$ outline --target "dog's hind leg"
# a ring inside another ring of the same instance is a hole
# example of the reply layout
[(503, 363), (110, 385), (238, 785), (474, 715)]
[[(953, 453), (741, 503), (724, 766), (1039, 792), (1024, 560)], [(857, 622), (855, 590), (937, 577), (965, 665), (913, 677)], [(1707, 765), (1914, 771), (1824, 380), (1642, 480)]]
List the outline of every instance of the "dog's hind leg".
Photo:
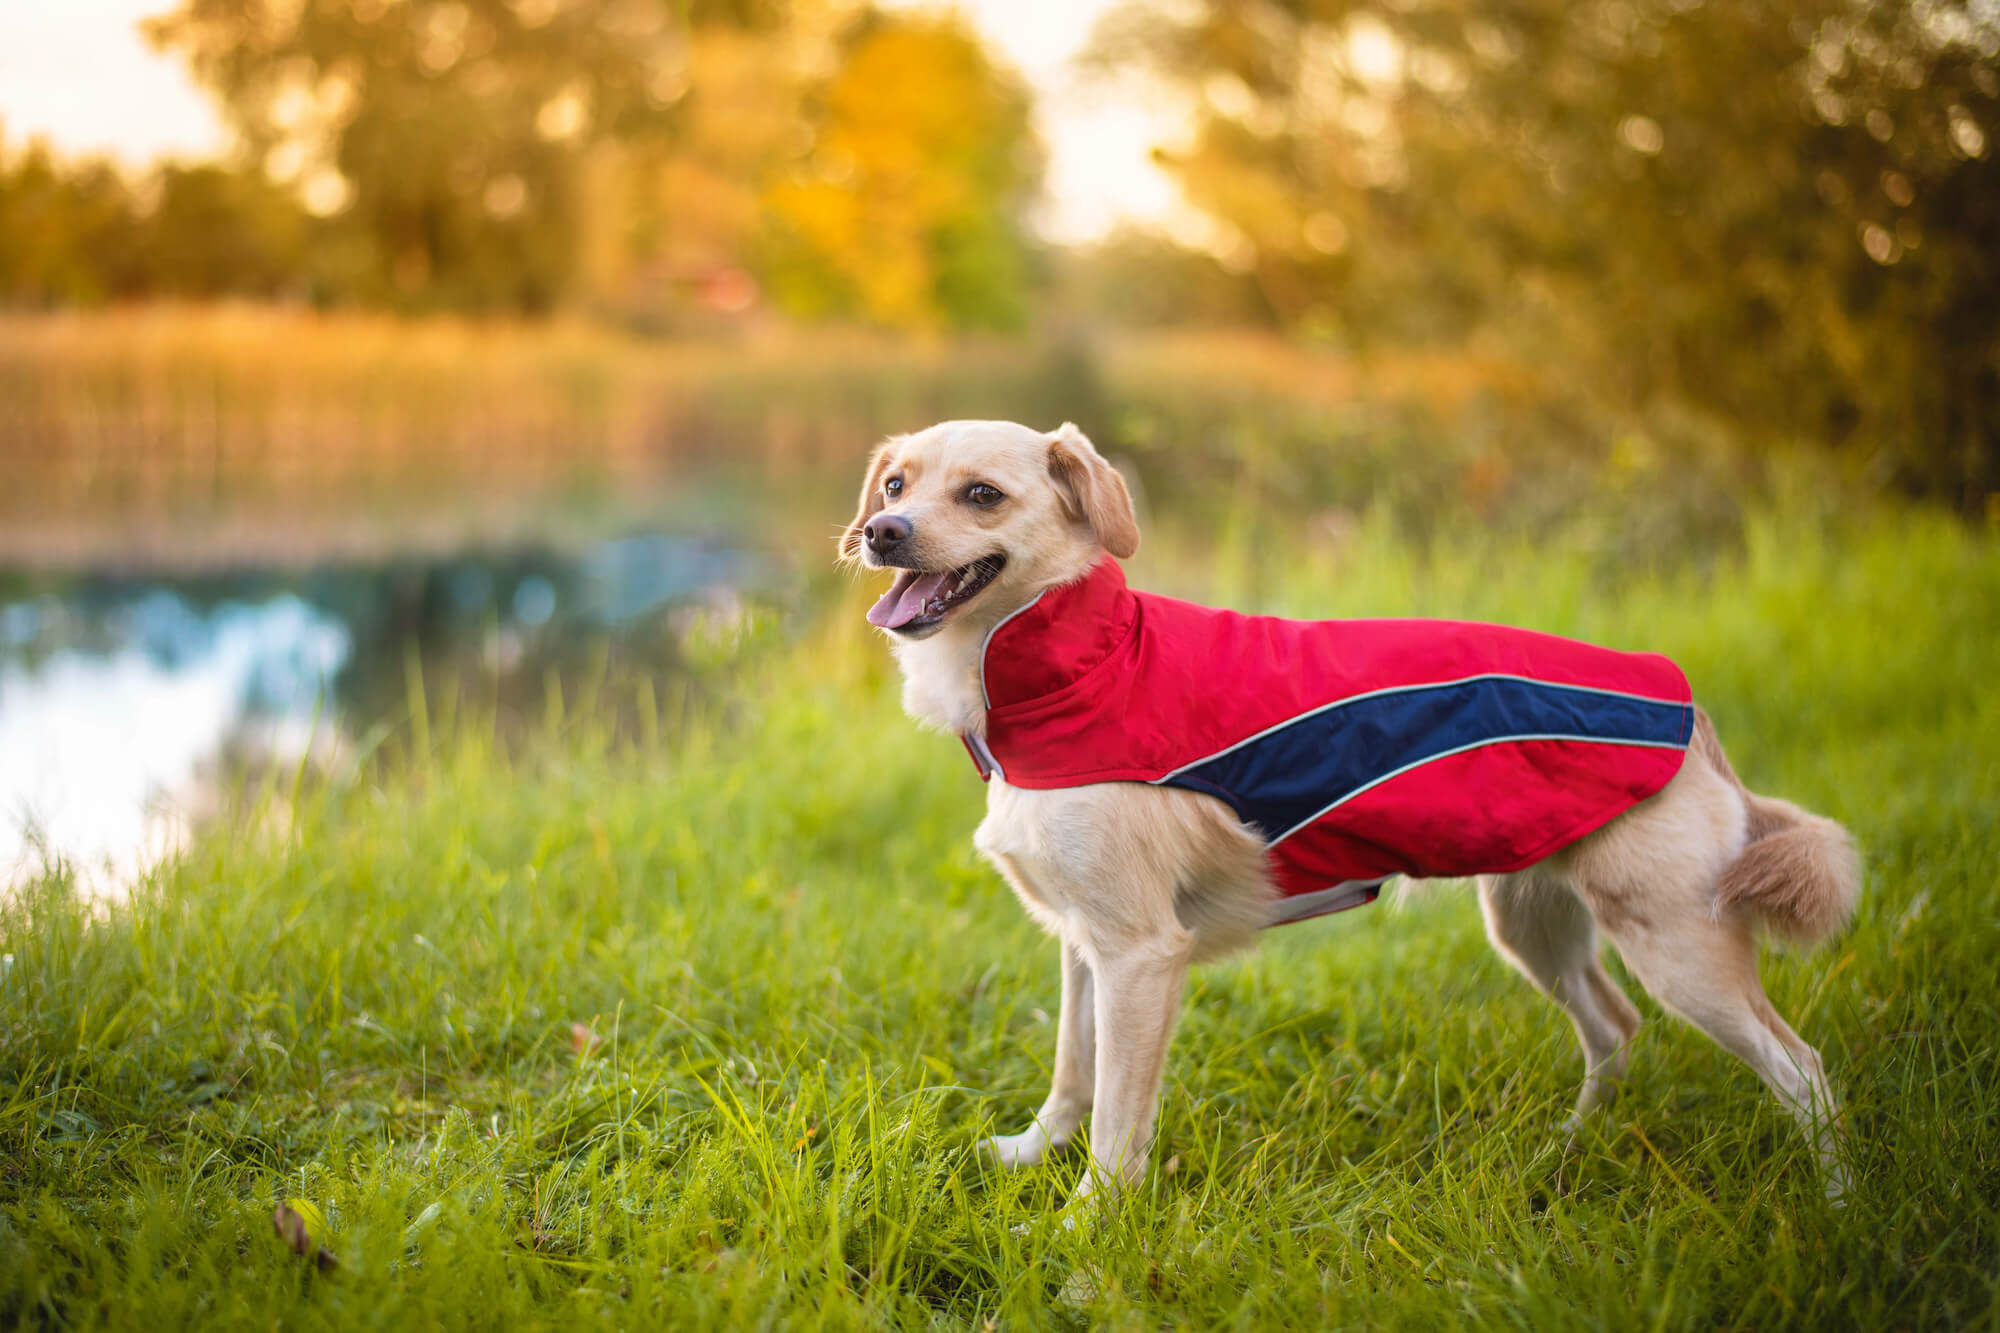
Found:
[(1630, 1043), (1642, 1023), (1636, 1008), (1605, 972), (1599, 958), (1596, 927), (1588, 911), (1559, 874), (1543, 868), (1512, 875), (1479, 877), (1479, 892), (1489, 937), (1497, 950), (1569, 1015), (1585, 1054), (1585, 1076), (1575, 1109), (1565, 1124), (1567, 1132), (1575, 1133), (1592, 1112), (1613, 1100), (1629, 1059)]
[(987, 1139), (982, 1147), (1002, 1166), (1010, 1168), (1038, 1165), (1050, 1151), (1063, 1148), (1078, 1130), (1094, 1099), (1096, 1048), (1095, 986), (1090, 967), (1074, 944), (1062, 944), (1061, 1008), (1058, 1020), (1054, 1070), (1049, 1094), (1030, 1127), (1021, 1133)]
[(1772, 1008), (1761, 986), (1752, 913), (1722, 900), (1726, 873), (1743, 858), (1750, 813), (1743, 791), (1715, 763), (1690, 760), (1662, 791), (1562, 853), (1562, 864), (1591, 913), (1616, 945), (1634, 976), (1666, 1009), (1691, 1023), (1750, 1066), (1805, 1129), (1824, 1169), (1828, 1195), (1839, 1198), (1847, 1183), (1837, 1154), (1838, 1108), (1818, 1053), (1798, 1038)]
[(1632, 971), (1662, 1006), (1696, 1026), (1751, 1067), (1807, 1132), (1823, 1168), (1828, 1196), (1837, 1199), (1845, 1193), (1847, 1179), (1838, 1155), (1838, 1105), (1817, 1051), (1801, 1040), (1775, 1011), (1762, 989), (1757, 970), (1757, 947), (1749, 924), (1739, 918), (1680, 917), (1661, 923), (1618, 931), (1613, 938)]

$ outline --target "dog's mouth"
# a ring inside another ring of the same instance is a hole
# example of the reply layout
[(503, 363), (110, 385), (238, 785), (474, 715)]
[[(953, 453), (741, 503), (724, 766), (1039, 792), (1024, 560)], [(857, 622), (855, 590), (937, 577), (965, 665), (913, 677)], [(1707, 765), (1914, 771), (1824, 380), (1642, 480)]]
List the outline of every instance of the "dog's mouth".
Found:
[(933, 573), (902, 569), (889, 589), (867, 613), (869, 624), (906, 635), (932, 629), (986, 588), (1006, 565), (1005, 555), (994, 553), (955, 570)]

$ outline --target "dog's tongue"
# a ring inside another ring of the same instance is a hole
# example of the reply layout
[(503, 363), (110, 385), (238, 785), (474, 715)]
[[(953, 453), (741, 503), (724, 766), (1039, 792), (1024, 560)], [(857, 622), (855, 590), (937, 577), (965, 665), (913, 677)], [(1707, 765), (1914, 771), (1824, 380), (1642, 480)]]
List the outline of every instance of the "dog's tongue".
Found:
[(877, 627), (891, 629), (903, 626), (921, 615), (926, 602), (939, 595), (952, 575), (951, 571), (933, 574), (922, 574), (912, 571), (901, 571), (889, 589), (867, 613), (867, 622)]

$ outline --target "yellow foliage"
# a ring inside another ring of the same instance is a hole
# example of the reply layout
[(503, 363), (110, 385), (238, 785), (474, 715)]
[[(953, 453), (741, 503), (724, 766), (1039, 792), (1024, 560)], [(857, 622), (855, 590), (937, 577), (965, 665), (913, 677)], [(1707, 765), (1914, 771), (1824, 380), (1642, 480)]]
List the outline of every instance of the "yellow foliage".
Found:
[(994, 220), (1017, 208), (1024, 185), (1033, 178), (1025, 94), (990, 64), (976, 41), (954, 21), (881, 21), (871, 24), (850, 46), (845, 59), (826, 87), (812, 150), (799, 168), (769, 189), (764, 198), (774, 224), (795, 247), (793, 297), (799, 305), (837, 310), (843, 306), (873, 322), (907, 328), (933, 327), (958, 314), (939, 294), (950, 258), (939, 241), (944, 235), (993, 232), (1011, 239), (1012, 227), (993, 228)]

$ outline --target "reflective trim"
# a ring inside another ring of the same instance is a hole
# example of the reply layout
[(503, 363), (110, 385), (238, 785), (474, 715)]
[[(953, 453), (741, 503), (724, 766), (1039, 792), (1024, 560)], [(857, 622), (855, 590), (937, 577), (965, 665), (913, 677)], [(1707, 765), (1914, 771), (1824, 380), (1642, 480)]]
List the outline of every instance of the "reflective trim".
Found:
[[(1403, 693), (1444, 688), (1487, 680), (1508, 680), (1555, 689), (1628, 699), (1640, 702), (1685, 707), (1685, 701), (1610, 689), (1543, 680), (1514, 673), (1491, 672), (1433, 681), (1388, 687), (1347, 696), (1314, 707), (1280, 721), (1208, 755), (1184, 764), (1152, 782), (1162, 783), (1325, 712), (1369, 700)], [(984, 651), (982, 647), (982, 691), (984, 687)]]
[(1683, 751), (1688, 747), (1678, 743), (1587, 735), (1535, 733), (1499, 736), (1483, 739), (1426, 756), (1373, 779), (1347, 792), (1271, 839), (1268, 845), (1274, 847), (1343, 804), (1392, 779), (1445, 758), (1492, 745), (1534, 741), (1562, 741)]
[(986, 662), (987, 652), (993, 637), (1004, 625), (1039, 602), (1049, 589), (1045, 589), (1027, 602), (998, 621), (987, 633), (981, 644), (979, 655), (979, 672), (983, 706), (990, 711), (992, 707), (986, 684)]
[(1587, 747), (1632, 747), (1624, 759), (1604, 759), (1610, 771), (1653, 768), (1653, 763), (1631, 752), (1650, 748), (1679, 753), (1687, 746), (1693, 715), (1692, 705), (1618, 691), (1556, 685), (1515, 675), (1490, 673), (1458, 681), (1377, 690), (1305, 713), (1195, 766), (1181, 766), (1159, 781), (1219, 795), (1275, 845), (1360, 794), (1439, 759), (1500, 745), (1546, 742)]
[(982, 733), (964, 732), (960, 734), (961, 740), (973, 757), (976, 765), (980, 768), (982, 780), (997, 775), (1004, 783), (1006, 779), (1005, 772), (989, 748)]
[(1269, 927), (1286, 924), (1360, 907), (1372, 902), (1378, 897), (1381, 886), (1395, 876), (1385, 876), (1378, 879), (1366, 881), (1347, 881), (1325, 889), (1283, 898), (1274, 903)]

